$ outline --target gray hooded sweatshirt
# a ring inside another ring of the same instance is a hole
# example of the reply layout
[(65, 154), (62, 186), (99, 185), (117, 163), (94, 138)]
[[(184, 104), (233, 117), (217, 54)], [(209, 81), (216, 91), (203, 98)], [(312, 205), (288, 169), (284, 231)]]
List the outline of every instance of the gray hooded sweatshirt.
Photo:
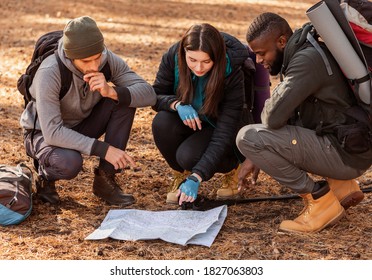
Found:
[[(35, 117), (37, 111), (37, 116), (35, 129), (41, 130), (46, 143), (53, 146), (75, 150), (87, 155), (99, 155), (92, 152), (92, 147), (97, 145), (102, 147), (95, 147), (99, 150), (108, 145), (96, 139), (85, 136), (71, 129), (89, 116), (95, 105), (103, 98), (98, 91), (91, 92), (83, 79), (83, 74), (73, 65), (72, 61), (65, 56), (62, 40), (59, 41), (58, 53), (62, 61), (73, 74), (71, 86), (67, 93), (62, 100), (59, 100), (59, 94), (61, 86), (61, 79), (58, 64), (55, 55), (51, 55), (44, 60), (40, 66), (34, 78), (30, 91), (31, 95), (36, 101), (30, 101), (21, 116), (20, 121), (21, 126), (26, 130), (34, 128)], [(135, 108), (139, 107), (152, 106), (156, 103), (156, 95), (151, 85), (138, 75), (132, 71), (126, 63), (118, 56), (106, 48), (102, 54), (102, 58), (100, 70), (108, 60), (111, 71), (111, 81), (114, 86), (119, 98), (118, 103), (124, 104)]]

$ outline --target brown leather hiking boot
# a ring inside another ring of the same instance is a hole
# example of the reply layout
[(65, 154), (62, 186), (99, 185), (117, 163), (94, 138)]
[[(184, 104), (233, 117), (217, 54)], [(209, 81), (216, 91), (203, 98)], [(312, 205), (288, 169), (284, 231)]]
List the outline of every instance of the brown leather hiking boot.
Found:
[(364, 199), (364, 195), (360, 188), (358, 183), (355, 179), (349, 180), (339, 180), (328, 178), (327, 179), (328, 183), (331, 189), (344, 208), (345, 210), (352, 206), (356, 206), (358, 204)]
[(174, 171), (173, 174), (173, 180), (171, 185), (167, 194), (166, 203), (169, 204), (178, 204), (179, 197), (177, 197), (178, 189), (180, 185), (191, 173), (190, 171), (184, 171), (183, 173), (176, 171)]
[(38, 196), (43, 202), (53, 204), (57, 204), (61, 201), (55, 187), (55, 181), (49, 181), (45, 179), (41, 176), (38, 176), (35, 181), (37, 198)]
[(345, 214), (344, 208), (343, 208), (334, 194), (330, 189), (327, 183), (323, 183), (320, 189), (312, 193), (300, 195), (304, 200), (305, 207), (297, 218), (293, 220), (286, 220), (281, 222), (279, 229), (281, 231), (303, 233), (311, 233), (320, 231), (325, 228), (334, 224), (342, 218)]
[(240, 195), (240, 193), (238, 189), (238, 174), (241, 166), (239, 163), (239, 166), (223, 176), (223, 182), (221, 188), (218, 189), (216, 194), (216, 198), (219, 200), (234, 199), (238, 198)]
[(115, 179), (115, 174), (109, 174), (97, 168), (94, 171), (95, 176), (93, 186), (93, 193), (111, 205), (128, 206), (134, 203), (135, 201), (134, 197), (130, 194), (125, 194), (117, 183)]

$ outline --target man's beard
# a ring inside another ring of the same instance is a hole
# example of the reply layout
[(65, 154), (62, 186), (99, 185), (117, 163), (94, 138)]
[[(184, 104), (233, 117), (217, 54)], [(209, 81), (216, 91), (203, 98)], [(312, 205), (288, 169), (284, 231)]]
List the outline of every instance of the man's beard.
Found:
[(276, 58), (272, 65), (269, 73), (271, 74), (269, 75), (275, 76), (280, 73), (282, 66), (284, 54), (284, 51), (279, 49), (277, 49), (276, 54)]

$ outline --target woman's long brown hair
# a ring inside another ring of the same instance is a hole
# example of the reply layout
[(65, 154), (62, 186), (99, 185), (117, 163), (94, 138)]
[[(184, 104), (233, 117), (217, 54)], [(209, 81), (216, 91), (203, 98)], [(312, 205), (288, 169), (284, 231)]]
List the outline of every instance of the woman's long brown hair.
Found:
[(191, 26), (182, 38), (178, 52), (179, 78), (179, 85), (177, 90), (177, 94), (182, 102), (190, 105), (194, 96), (194, 90), (192, 80), (192, 72), (188, 67), (186, 61), (186, 51), (202, 51), (208, 54), (214, 63), (208, 74), (209, 76), (205, 89), (205, 101), (201, 111), (205, 114), (213, 117), (217, 117), (218, 111), (218, 105), (223, 96), (224, 81), (226, 68), (226, 49), (224, 39), (218, 30), (210, 24), (204, 23)]

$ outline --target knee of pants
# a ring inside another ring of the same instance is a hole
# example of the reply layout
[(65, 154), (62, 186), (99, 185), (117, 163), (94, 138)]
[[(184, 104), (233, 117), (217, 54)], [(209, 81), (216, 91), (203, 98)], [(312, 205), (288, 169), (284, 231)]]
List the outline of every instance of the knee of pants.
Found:
[(164, 111), (159, 111), (155, 116), (152, 122), (152, 131), (155, 142), (159, 141), (164, 142), (164, 141), (168, 142), (172, 142), (172, 137), (177, 137), (184, 128), (184, 126), (182, 122), (176, 114), (170, 112)]
[[(56, 149), (49, 158), (49, 165), (51, 166), (46, 168), (47, 173), (56, 173), (55, 174), (56, 179), (65, 179), (67, 180), (75, 178), (82, 169), (83, 162), (83, 158), (79, 152), (73, 150), (61, 149)], [(51, 170), (48, 172), (48, 169), (53, 169)]]
[(252, 125), (248, 125), (240, 129), (236, 137), (236, 144), (239, 150), (242, 154), (246, 156), (248, 152), (249, 153), (253, 152), (257, 152), (263, 149), (262, 145), (262, 142), (258, 134), (259, 134), (257, 129)]
[(160, 113), (161, 112), (157, 113), (153, 119), (152, 124), (152, 131), (154, 138), (156, 138), (158, 133), (160, 129), (162, 129), (163, 125), (162, 127), (161, 123), (159, 119), (159, 115)]
[(152, 124), (152, 129), (154, 136), (160, 135), (158, 136), (160, 136), (164, 134), (168, 129), (169, 131), (169, 127), (167, 124), (169, 120), (169, 116), (168, 112), (162, 111), (161, 111), (157, 113), (153, 119)]
[(178, 149), (176, 155), (176, 160), (179, 165), (185, 170), (186, 170), (190, 171), (197, 163), (200, 160), (201, 156), (202, 155), (199, 155), (195, 154), (195, 150), (191, 149), (188, 149), (183, 147), (182, 149)]

